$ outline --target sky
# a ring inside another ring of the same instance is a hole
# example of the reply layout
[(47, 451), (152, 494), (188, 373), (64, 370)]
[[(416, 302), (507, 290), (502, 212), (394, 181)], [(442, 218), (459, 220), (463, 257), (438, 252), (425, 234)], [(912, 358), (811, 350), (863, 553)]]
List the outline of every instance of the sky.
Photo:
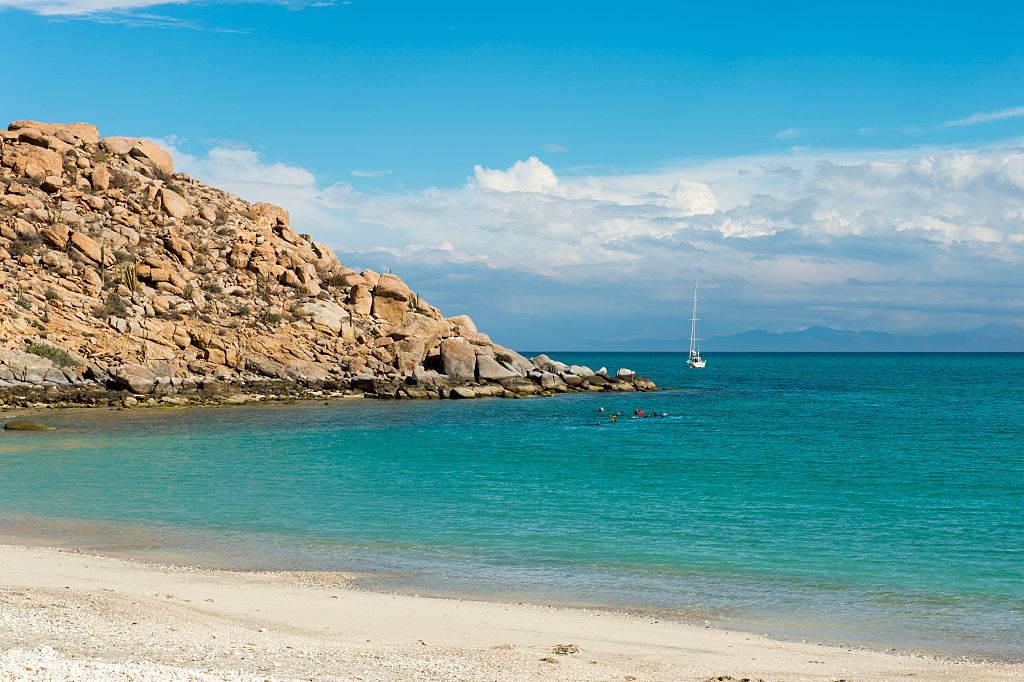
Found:
[(178, 169), (251, 200), (268, 200), (289, 208), (294, 226), (333, 246), (346, 265), (398, 272), (425, 298), (450, 315), (468, 313), (497, 340), (517, 348), (555, 350), (643, 347), (686, 337), (693, 281), (700, 280), (704, 336), (761, 328), (784, 332), (814, 325), (908, 333), (955, 331), (991, 323), (1024, 325), (1024, 39), (1024, 6), (1006, 2), (832, 2), (510, 3), (342, 1), (236, 3), (144, 0), (0, 0), (0, 42), (11, 59), (0, 99), (0, 120), (91, 121), (106, 135), (146, 136), (170, 147)]

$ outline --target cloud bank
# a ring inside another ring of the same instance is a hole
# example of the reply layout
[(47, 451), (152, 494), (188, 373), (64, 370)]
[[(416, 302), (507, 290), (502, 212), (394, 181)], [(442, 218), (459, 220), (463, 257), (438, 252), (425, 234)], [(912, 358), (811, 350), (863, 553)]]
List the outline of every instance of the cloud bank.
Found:
[(535, 156), (498, 168), (477, 165), (463, 186), (391, 192), (360, 193), (347, 183), (322, 184), (306, 169), (263, 161), (253, 150), (216, 147), (199, 156), (173, 150), (181, 169), (249, 198), (273, 201), (289, 208), (297, 225), (330, 243), (355, 266), (393, 267), (450, 312), (470, 311), (518, 345), (577, 347), (611, 339), (680, 337), (692, 280), (702, 279), (709, 332), (733, 332), (760, 326), (779, 331), (814, 324), (905, 331), (954, 329), (992, 321), (1023, 323), (1024, 294), (1024, 146), (1010, 145), (980, 149), (924, 149), (869, 152), (795, 151), (784, 154), (679, 162), (639, 173), (608, 175), (562, 174)]

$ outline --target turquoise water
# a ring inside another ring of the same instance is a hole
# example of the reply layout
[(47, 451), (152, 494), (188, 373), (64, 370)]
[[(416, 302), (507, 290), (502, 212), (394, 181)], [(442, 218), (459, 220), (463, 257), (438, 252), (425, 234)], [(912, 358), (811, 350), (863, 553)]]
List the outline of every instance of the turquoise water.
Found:
[[(1024, 355), (720, 354), (702, 371), (684, 370), (678, 354), (559, 354), (563, 360), (637, 369), (668, 389), (655, 394), (568, 395), (550, 399), (425, 402), (354, 401), (338, 405), (105, 412), (78, 410), (48, 416), (61, 430), (42, 434), (0, 433), (0, 539), (35, 536), (81, 547), (239, 567), (358, 569), (371, 571), (367, 583), (422, 592), (665, 609), (688, 618), (782, 636), (1023, 660), (1024, 641)], [(627, 419), (636, 408), (670, 413), (665, 419)], [(627, 415), (611, 425), (607, 414), (620, 410)]]

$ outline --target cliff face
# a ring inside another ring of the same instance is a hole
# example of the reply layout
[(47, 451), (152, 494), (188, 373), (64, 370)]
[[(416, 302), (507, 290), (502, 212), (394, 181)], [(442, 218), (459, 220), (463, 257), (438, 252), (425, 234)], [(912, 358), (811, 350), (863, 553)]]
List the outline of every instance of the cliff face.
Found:
[(383, 397), (466, 397), (574, 390), (646, 390), (654, 385), (623, 370), (616, 377), (568, 367), (543, 356), (530, 360), (493, 342), (464, 315), (446, 318), (397, 276), (344, 267), (330, 249), (292, 228), (286, 210), (266, 203), (250, 203), (174, 171), (170, 155), (156, 143), (141, 139), (100, 136), (94, 125), (16, 121), (0, 136), (0, 387), (9, 393), (20, 387), (61, 388), (50, 394), (96, 396), (116, 390), (135, 396), (158, 396), (166, 400), (214, 385), (235, 386), (254, 382), (296, 388), (370, 393)]

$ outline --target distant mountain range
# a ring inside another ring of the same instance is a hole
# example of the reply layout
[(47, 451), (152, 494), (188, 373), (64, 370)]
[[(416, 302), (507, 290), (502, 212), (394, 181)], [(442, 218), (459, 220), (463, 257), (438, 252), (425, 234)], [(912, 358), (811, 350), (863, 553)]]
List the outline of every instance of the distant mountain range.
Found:
[[(929, 335), (911, 335), (872, 331), (849, 331), (817, 326), (798, 331), (778, 333), (756, 330), (731, 335), (713, 336), (702, 340), (701, 348), (709, 353), (734, 351), (799, 352), (1024, 352), (1024, 328), (1008, 325), (990, 324), (973, 330)], [(685, 352), (688, 346), (688, 338), (675, 339), (636, 339), (625, 341), (599, 343), (591, 341), (590, 350), (615, 351), (674, 351)]]
[(872, 331), (848, 331), (816, 326), (801, 331), (774, 333), (763, 330), (755, 330), (727, 336), (709, 337), (701, 345), (709, 351), (841, 352), (1024, 352), (1024, 328), (1008, 325), (990, 324), (973, 330), (929, 335), (909, 335)]

